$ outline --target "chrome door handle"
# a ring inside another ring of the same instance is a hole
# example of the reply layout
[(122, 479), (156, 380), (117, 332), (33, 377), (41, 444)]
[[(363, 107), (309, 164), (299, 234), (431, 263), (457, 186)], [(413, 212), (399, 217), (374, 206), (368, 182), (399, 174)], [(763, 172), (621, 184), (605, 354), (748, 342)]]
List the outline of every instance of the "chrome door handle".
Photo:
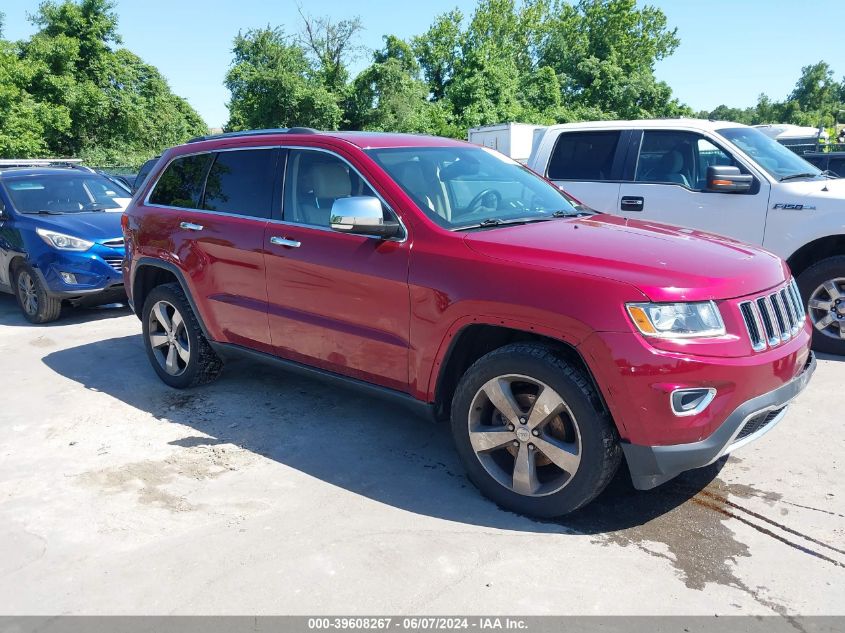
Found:
[(180, 222), (180, 226), (182, 229), (194, 231), (202, 231), (204, 227), (201, 225), (189, 222)]
[(280, 237), (275, 236), (270, 238), (270, 243), (276, 245), (294, 248), (298, 248), (301, 246), (301, 242)]

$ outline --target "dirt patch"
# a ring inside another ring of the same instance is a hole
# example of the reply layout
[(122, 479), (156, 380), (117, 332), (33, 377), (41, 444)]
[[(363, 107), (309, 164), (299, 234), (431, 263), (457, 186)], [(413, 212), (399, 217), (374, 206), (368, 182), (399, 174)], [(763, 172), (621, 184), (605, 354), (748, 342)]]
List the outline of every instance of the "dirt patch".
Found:
[(203, 480), (216, 478), (230, 471), (237, 470), (237, 457), (242, 451), (231, 446), (219, 445), (210, 446), (204, 445), (186, 449), (174, 456), (160, 461), (147, 460), (84, 473), (78, 476), (77, 480), (81, 485), (97, 488), (108, 494), (136, 492), (139, 503), (162, 508), (175, 512), (188, 512), (198, 510), (201, 506), (190, 503), (186, 498), (167, 491), (165, 487), (181, 478)]

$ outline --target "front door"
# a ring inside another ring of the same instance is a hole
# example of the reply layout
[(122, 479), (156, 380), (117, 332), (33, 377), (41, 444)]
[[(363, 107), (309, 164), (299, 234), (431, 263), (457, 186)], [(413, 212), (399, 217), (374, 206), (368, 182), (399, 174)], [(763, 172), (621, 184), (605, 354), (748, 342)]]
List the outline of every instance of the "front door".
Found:
[[(340, 233), (330, 230), (329, 223), (332, 203), (339, 198), (375, 194), (363, 177), (346, 161), (333, 153), (299, 149), (288, 152), (282, 221), (268, 223), (265, 235), (268, 305), (271, 338), (279, 356), (403, 391), (407, 391), (410, 311), (408, 282), (409, 242), (406, 236), (399, 240), (383, 240), (372, 237)], [(394, 213), (383, 204), (386, 215)]]
[(751, 172), (714, 141), (694, 132), (657, 130), (644, 130), (638, 153), (631, 152), (630, 156), (636, 159), (633, 182), (623, 182), (620, 187), (617, 207), (613, 213), (632, 218), (650, 220), (721, 234), (752, 244), (763, 244), (769, 188), (768, 182), (757, 176), (750, 192), (742, 193), (709, 192), (706, 188), (707, 167), (711, 165), (737, 166), (745, 173)]

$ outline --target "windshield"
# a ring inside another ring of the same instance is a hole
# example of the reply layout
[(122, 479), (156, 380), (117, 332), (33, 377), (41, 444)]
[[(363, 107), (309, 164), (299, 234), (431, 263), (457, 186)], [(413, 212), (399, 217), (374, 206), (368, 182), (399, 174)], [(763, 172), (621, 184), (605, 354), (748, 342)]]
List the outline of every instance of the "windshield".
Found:
[(43, 213), (58, 214), (103, 211), (122, 211), (128, 203), (131, 194), (107, 178), (93, 174), (73, 173), (60, 173), (18, 177), (14, 176), (5, 180), (4, 185), (15, 209), (19, 212), (26, 214)]
[(456, 229), (511, 223), (546, 220), (565, 215), (577, 215), (592, 212), (565, 195), (562, 191), (518, 163), (494, 151), (476, 147), (410, 147), (406, 148), (372, 149), (367, 152), (405, 191), (430, 218), (445, 228)]
[(723, 128), (717, 132), (733, 143), (755, 161), (762, 168), (777, 180), (787, 179), (793, 177), (816, 177), (822, 174), (820, 170), (776, 141), (754, 128), (745, 127), (741, 128)]

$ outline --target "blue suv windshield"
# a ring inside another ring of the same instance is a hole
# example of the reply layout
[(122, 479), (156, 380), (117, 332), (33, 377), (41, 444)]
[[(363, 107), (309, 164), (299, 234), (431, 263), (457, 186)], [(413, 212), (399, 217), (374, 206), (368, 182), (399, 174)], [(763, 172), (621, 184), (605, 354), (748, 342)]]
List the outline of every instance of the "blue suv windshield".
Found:
[(5, 178), (3, 183), (15, 209), (23, 214), (52, 213), (58, 214), (103, 211), (120, 211), (125, 208), (131, 195), (107, 178), (93, 174), (70, 173), (68, 174), (55, 174), (12, 176)]

